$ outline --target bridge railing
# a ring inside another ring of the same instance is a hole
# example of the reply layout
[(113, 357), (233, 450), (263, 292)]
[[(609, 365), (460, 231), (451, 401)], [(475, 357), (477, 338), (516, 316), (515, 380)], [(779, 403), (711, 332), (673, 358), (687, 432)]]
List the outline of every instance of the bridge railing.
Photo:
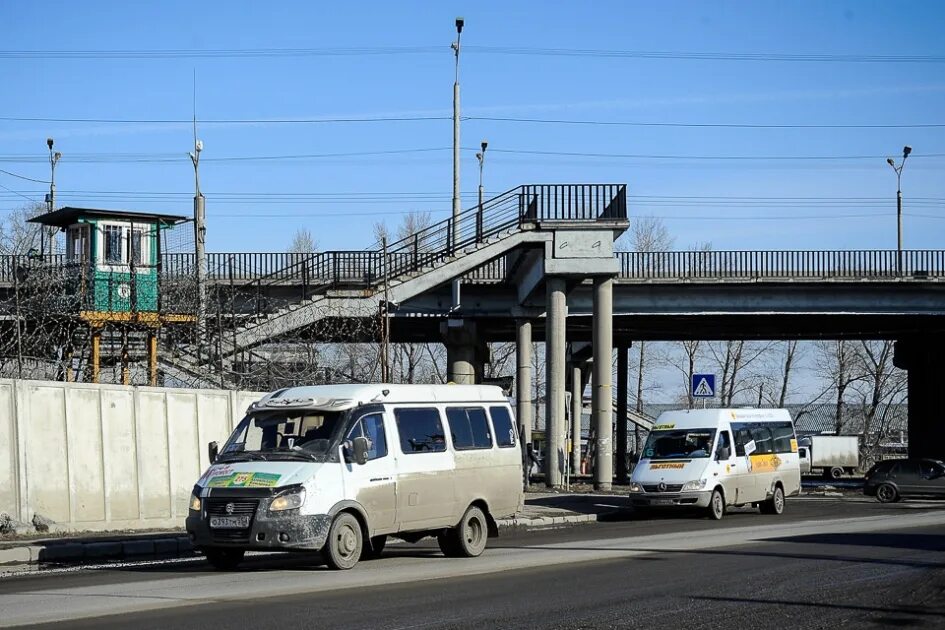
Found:
[(619, 252), (617, 256), (620, 263), (620, 280), (632, 281), (674, 280), (687, 281), (790, 279), (804, 280), (857, 279), (889, 280), (894, 278), (911, 279), (945, 278), (945, 250), (908, 250), (900, 253), (895, 250), (867, 250), (807, 251), (793, 250), (737, 251), (722, 251)]

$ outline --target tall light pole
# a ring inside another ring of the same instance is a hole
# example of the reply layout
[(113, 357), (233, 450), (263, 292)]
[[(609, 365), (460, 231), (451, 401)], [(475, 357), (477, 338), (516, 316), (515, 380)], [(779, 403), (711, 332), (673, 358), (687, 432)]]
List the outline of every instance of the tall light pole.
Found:
[[(48, 212), (53, 212), (55, 209), (55, 168), (62, 155), (59, 151), (53, 152), (54, 143), (54, 139), (50, 137), (46, 142), (49, 152), (49, 161), (51, 169), (50, 191), (46, 196), (46, 200), (48, 208)], [(49, 242), (49, 251), (50, 255), (54, 254), (53, 247), (55, 235), (55, 228), (50, 227), (48, 236)]]
[(897, 270), (900, 275), (902, 272), (902, 252), (903, 248), (902, 235), (902, 202), (901, 179), (901, 174), (906, 160), (912, 151), (911, 147), (907, 145), (903, 147), (903, 157), (901, 163), (897, 166), (895, 162), (892, 158), (887, 158), (887, 162), (896, 173), (897, 177)]
[(200, 189), (199, 178), (199, 159), (204, 145), (196, 136), (196, 120), (194, 126), (194, 151), (189, 154), (193, 164), (195, 175), (194, 218), (195, 240), (195, 258), (197, 279), (197, 312), (198, 356), (200, 351), (199, 347), (206, 316), (205, 290), (206, 278), (205, 235), (206, 231), (205, 222), (205, 199)]
[(488, 144), (486, 140), (481, 141), (481, 151), (475, 154), (479, 165), (478, 207), (477, 218), (477, 241), (482, 238), (483, 224), (483, 171), (485, 154)]
[[(461, 16), (455, 19), (457, 35), (456, 41), (451, 46), (454, 52), (455, 60), (455, 74), (453, 90), (453, 175), (451, 249), (456, 247), (459, 239), (459, 218), (461, 211), (460, 188), (460, 98), (459, 67), (461, 34), (464, 26), (464, 20)], [(460, 282), (458, 278), (452, 282), (452, 309), (458, 308), (460, 300)]]

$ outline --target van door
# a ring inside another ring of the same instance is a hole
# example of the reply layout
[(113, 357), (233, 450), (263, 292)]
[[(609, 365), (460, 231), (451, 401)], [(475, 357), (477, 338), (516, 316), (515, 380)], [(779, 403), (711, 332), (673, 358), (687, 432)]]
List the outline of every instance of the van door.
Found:
[(733, 424), (732, 429), (734, 433), (735, 451), (735, 460), (732, 464), (735, 475), (734, 481), (736, 489), (734, 504), (743, 504), (754, 500), (755, 489), (751, 466), (750, 454), (754, 451), (755, 446), (750, 429), (744, 425)]
[(730, 432), (727, 426), (720, 430), (717, 440), (717, 444), (711, 461), (707, 469), (706, 476), (711, 486), (714, 480), (720, 482), (723, 488), (725, 496), (727, 502), (734, 502), (737, 496), (738, 478), (738, 470), (737, 461)]
[[(345, 498), (356, 501), (366, 510), (372, 535), (395, 532), (396, 496), (396, 481), (394, 456), (389, 447), (389, 440), (383, 410), (379, 408), (362, 415), (353, 423), (346, 437), (346, 461), (344, 467)], [(365, 464), (359, 465), (353, 461), (350, 443), (355, 437), (365, 437), (369, 442), (368, 460)]]
[(397, 519), (400, 530), (420, 530), (455, 525), (458, 520), (455, 516), (454, 470), (455, 466), (453, 452), (447, 448), (445, 430), (439, 409), (432, 407), (400, 407), (393, 410), (397, 434), (398, 451), (396, 455), (397, 477)]

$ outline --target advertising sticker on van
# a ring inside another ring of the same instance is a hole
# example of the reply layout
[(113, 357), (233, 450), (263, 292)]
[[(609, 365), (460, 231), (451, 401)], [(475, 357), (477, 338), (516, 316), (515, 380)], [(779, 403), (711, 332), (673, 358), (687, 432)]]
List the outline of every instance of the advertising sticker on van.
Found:
[(651, 463), (649, 468), (652, 470), (669, 469), (684, 469), (686, 462), (657, 462), (655, 463)]
[(233, 473), (233, 474), (221, 476), (214, 476), (209, 480), (208, 487), (214, 488), (219, 487), (274, 487), (277, 485), (281, 475), (268, 473)]
[(654, 425), (651, 430), (652, 431), (670, 430), (676, 427), (674, 423), (670, 423), (668, 424), (664, 424)]

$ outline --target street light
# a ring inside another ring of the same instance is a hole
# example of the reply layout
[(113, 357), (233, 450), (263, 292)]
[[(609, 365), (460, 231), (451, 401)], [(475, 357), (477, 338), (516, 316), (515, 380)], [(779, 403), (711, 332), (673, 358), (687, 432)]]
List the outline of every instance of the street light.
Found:
[[(62, 155), (59, 151), (53, 152), (54, 143), (54, 139), (50, 137), (46, 142), (49, 152), (49, 161), (51, 169), (50, 191), (46, 196), (46, 201), (48, 208), (48, 212), (53, 212), (55, 209), (55, 168)], [(55, 228), (50, 227), (48, 236), (49, 242), (49, 249), (50, 255), (54, 253), (53, 246), (55, 235)], [(41, 240), (41, 248), (42, 246), (42, 238)]]
[[(463, 17), (457, 17), (455, 21), (457, 36), (456, 41), (452, 43), (451, 47), (454, 52), (455, 60), (455, 74), (453, 90), (453, 177), (452, 218), (451, 233), (449, 239), (451, 243), (450, 249), (455, 248), (459, 239), (459, 216), (461, 212), (460, 189), (460, 101), (459, 68), (460, 47), (461, 35), (464, 25)], [(452, 310), (458, 309), (460, 301), (460, 279), (455, 279), (452, 283)]]
[(887, 158), (887, 162), (896, 173), (897, 177), (897, 270), (900, 275), (902, 272), (902, 251), (903, 247), (902, 238), (902, 203), (901, 180), (901, 174), (906, 160), (913, 150), (909, 145), (903, 147), (903, 153), (902, 162), (897, 166), (895, 162), (892, 158)]
[(485, 154), (488, 144), (484, 139), (481, 143), (481, 151), (476, 153), (476, 157), (478, 161), (479, 167), (478, 205), (477, 222), (477, 241), (482, 239), (483, 223), (483, 170)]

